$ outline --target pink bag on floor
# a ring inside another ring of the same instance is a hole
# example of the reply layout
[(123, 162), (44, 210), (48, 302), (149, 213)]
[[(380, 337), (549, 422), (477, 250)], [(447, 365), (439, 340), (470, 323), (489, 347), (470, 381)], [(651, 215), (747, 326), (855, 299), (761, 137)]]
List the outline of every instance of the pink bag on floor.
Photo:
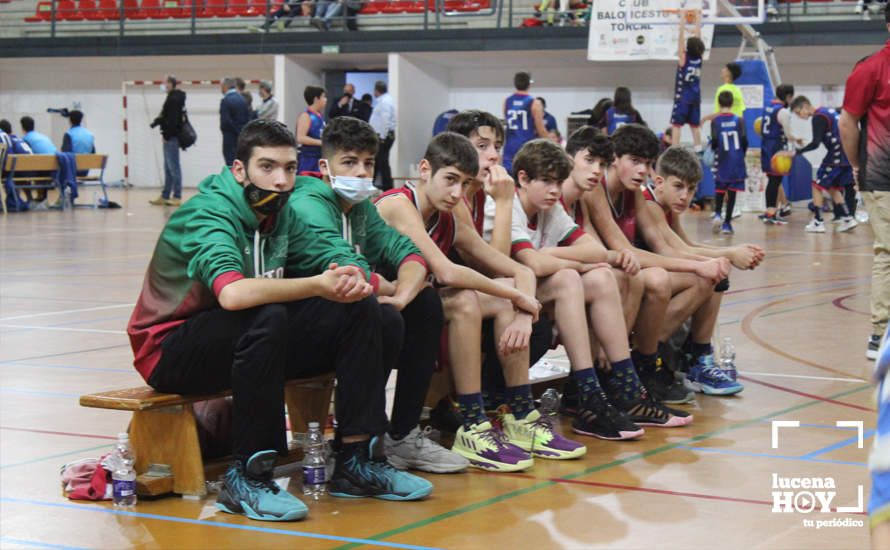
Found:
[(85, 459), (67, 464), (62, 467), (61, 478), (64, 493), (70, 500), (112, 500), (112, 485), (110, 481), (111, 472), (104, 467), (103, 463), (109, 454), (97, 459)]

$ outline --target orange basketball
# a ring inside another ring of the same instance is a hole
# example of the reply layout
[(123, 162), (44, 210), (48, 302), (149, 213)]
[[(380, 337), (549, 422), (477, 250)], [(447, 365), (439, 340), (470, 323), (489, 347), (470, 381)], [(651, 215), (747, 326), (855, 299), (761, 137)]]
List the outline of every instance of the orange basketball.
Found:
[(787, 151), (780, 151), (775, 153), (771, 159), (770, 165), (773, 172), (780, 175), (785, 175), (789, 174), (792, 166), (793, 154)]
[(754, 130), (756, 134), (761, 135), (762, 135), (762, 127), (763, 121), (762, 117), (759, 117), (754, 121), (753, 126)]

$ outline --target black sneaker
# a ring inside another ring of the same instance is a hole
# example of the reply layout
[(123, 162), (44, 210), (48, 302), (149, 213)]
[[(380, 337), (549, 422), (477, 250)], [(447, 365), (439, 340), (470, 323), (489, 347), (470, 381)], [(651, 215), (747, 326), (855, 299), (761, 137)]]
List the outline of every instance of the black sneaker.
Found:
[(669, 408), (654, 401), (645, 388), (639, 398), (631, 400), (623, 399), (618, 394), (610, 395), (609, 398), (616, 408), (625, 413), (635, 423), (641, 426), (647, 426), (668, 428), (685, 426), (692, 423), (694, 417), (686, 412)]
[(677, 404), (689, 403), (695, 400), (694, 392), (689, 390), (679, 381), (675, 377), (673, 373), (663, 362), (660, 356), (656, 356), (655, 363), (647, 363), (634, 356), (634, 363), (637, 368), (641, 382), (650, 393), (655, 401), (660, 403)]
[(644, 434), (644, 430), (629, 419), (627, 415), (618, 410), (610, 404), (605, 394), (601, 390), (591, 396), (578, 411), (572, 422), (572, 430), (576, 433), (606, 440), (627, 440), (639, 438)]
[(429, 417), (429, 424), (434, 428), (444, 433), (456, 433), (459, 428), (463, 425), (463, 420), (456, 404), (447, 396), (439, 400), (435, 407), (430, 410)]
[(372, 437), (370, 441), (354, 444), (343, 445), (337, 454), (336, 465), (329, 484), (329, 494), (339, 497), (356, 498), (369, 496), (386, 500), (408, 501), (421, 499), (431, 494), (433, 484), (422, 478), (399, 470), (389, 464), (383, 451), (382, 437)]
[(792, 207), (790, 203), (786, 203), (777, 210), (777, 215), (782, 218), (789, 217), (792, 212)]
[(872, 334), (869, 338), (866, 353), (866, 357), (871, 360), (876, 360), (878, 356), (879, 349), (881, 344), (881, 336)]

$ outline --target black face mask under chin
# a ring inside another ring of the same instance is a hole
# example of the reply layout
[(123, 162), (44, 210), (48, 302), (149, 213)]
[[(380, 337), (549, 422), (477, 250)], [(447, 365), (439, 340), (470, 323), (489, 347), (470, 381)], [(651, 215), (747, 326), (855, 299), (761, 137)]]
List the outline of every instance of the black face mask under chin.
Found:
[(270, 190), (261, 189), (251, 182), (249, 180), (244, 187), (244, 195), (248, 203), (253, 210), (263, 215), (272, 215), (277, 213), (286, 205), (291, 194), (292, 190), (281, 192)]

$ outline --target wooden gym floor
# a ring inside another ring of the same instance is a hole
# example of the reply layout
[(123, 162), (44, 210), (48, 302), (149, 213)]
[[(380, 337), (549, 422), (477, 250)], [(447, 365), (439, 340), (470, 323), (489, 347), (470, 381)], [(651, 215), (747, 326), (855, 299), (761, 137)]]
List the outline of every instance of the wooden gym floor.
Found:
[[(867, 224), (845, 234), (804, 234), (808, 211), (797, 207), (787, 227), (765, 227), (750, 213), (735, 221), (736, 236), (712, 242), (756, 242), (768, 249), (766, 261), (756, 272), (735, 272), (720, 315), (718, 336), (731, 336), (738, 349), (738, 363), (747, 390), (735, 398), (698, 397), (694, 424), (684, 429), (649, 429), (641, 441), (617, 443), (584, 438), (590, 452), (582, 460), (562, 462), (538, 460), (532, 470), (513, 475), (478, 472), (430, 477), (436, 488), (428, 501), (408, 503), (326, 498), (310, 505), (310, 518), (299, 523), (264, 523), (216, 512), (212, 497), (202, 501), (174, 497), (140, 502), (133, 512), (115, 510), (109, 503), (70, 502), (60, 494), (59, 469), (66, 462), (103, 455), (129, 421), (126, 413), (78, 407), (80, 394), (141, 384), (124, 330), (160, 228), (171, 210), (148, 205), (156, 190), (115, 191), (111, 195), (123, 209), (31, 212), (0, 217), (0, 545), (4, 548), (344, 548), (357, 546), (471, 548), (496, 548), (529, 543), (541, 548), (700, 548), (865, 548), (868, 543), (867, 517), (862, 513), (772, 513), (772, 476), (833, 478), (837, 486), (833, 507), (856, 507), (859, 484), (869, 493), (866, 463), (875, 417), (865, 346), (869, 332), (868, 301), (872, 235)], [(691, 235), (712, 240), (708, 219), (699, 213), (687, 221)], [(801, 427), (781, 429), (778, 448), (771, 448), (771, 420), (798, 420)], [(865, 448), (858, 448), (856, 428), (835, 426), (837, 421), (864, 421)], [(846, 526), (810, 527), (808, 523), (835, 519)]]

